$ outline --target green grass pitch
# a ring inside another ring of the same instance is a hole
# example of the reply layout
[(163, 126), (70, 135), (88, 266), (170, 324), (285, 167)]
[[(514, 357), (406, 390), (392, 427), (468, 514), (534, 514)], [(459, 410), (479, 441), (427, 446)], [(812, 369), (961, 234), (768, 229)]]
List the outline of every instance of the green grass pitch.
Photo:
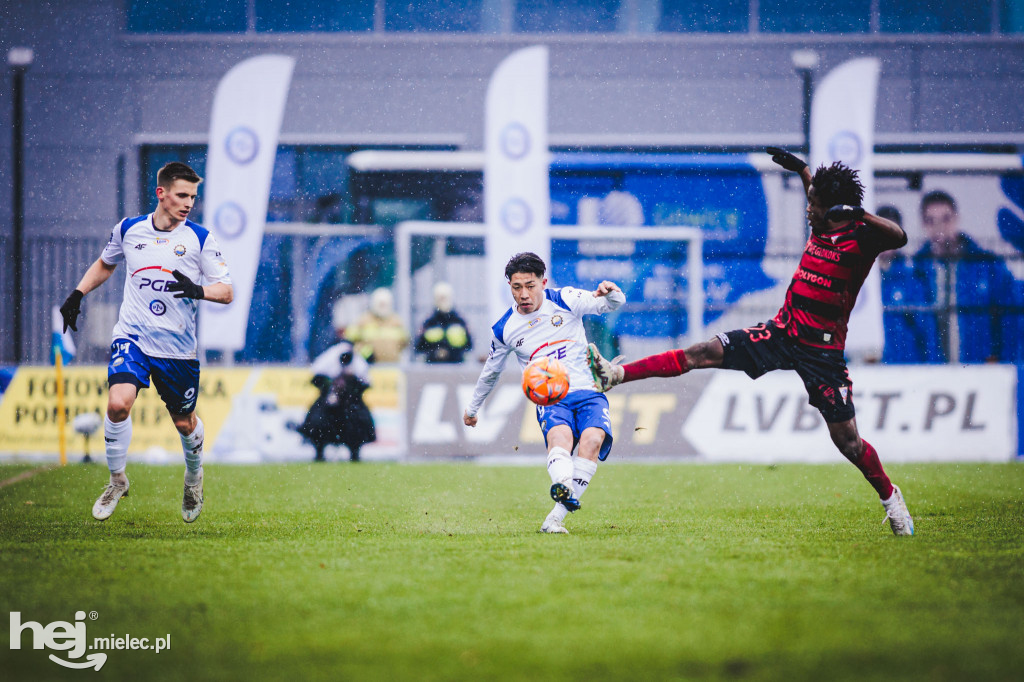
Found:
[[(858, 680), (1020, 680), (1024, 664), (1024, 471), (1020, 464), (890, 466), (915, 518), (917, 536), (894, 539), (872, 491), (852, 466), (607, 465), (600, 468), (579, 512), (568, 518), (569, 536), (547, 536), (536, 532), (550, 507), (547, 476), (540, 458), (536, 467), (373, 464), (207, 466), (205, 510), (194, 526), (180, 521), (181, 467), (130, 466), (131, 492), (108, 522), (94, 522), (89, 512), (106, 479), (105, 466), (70, 465), (0, 488), (0, 618), (19, 610), (23, 621), (73, 621), (75, 611), (95, 612), (96, 620), (85, 620), (89, 636), (172, 637), (169, 651), (111, 651), (101, 672), (60, 669), (23, 634), (21, 651), (10, 650), (7, 623), (0, 646), (0, 669), (4, 680), (84, 679), (193, 680)], [(0, 465), (0, 481), (26, 469)]]

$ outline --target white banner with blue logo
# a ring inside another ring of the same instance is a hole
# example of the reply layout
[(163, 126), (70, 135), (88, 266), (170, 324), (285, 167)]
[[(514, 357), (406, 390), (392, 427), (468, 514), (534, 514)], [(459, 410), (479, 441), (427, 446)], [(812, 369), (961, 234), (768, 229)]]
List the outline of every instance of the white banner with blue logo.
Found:
[(484, 199), (487, 230), (485, 242), (487, 263), (489, 318), (496, 322), (513, 302), (504, 278), (504, 268), (510, 257), (518, 252), (531, 251), (541, 257), (550, 268), (550, 218), (549, 155), (547, 138), (548, 84), (548, 49), (543, 45), (519, 50), (502, 61), (492, 76), (486, 98), (485, 137)]
[(260, 255), (278, 138), (295, 60), (291, 56), (265, 55), (248, 59), (233, 67), (219, 83), (213, 103), (205, 183), (203, 223), (216, 237), (230, 269), (235, 299), (228, 306), (203, 302), (199, 328), (199, 348), (234, 351), (244, 348), (250, 306)]
[[(816, 86), (812, 105), (810, 151), (812, 171), (822, 164), (829, 165), (837, 160), (859, 171), (859, 177), (865, 188), (863, 206), (870, 211), (875, 211), (873, 155), (876, 104), (880, 65), (878, 58), (860, 58), (845, 62), (833, 70)], [(846, 348), (851, 356), (857, 358), (881, 357), (884, 340), (880, 274), (877, 268), (873, 268), (862, 288), (850, 319)]]

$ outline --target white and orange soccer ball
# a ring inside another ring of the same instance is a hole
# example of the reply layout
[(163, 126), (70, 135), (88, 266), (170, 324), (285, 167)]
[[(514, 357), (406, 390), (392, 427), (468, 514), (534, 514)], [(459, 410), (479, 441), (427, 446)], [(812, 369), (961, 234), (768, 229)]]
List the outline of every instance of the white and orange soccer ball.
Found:
[(523, 372), (522, 387), (525, 394), (535, 404), (543, 406), (553, 405), (563, 399), (569, 391), (569, 374), (565, 365), (555, 358), (546, 356), (531, 362)]

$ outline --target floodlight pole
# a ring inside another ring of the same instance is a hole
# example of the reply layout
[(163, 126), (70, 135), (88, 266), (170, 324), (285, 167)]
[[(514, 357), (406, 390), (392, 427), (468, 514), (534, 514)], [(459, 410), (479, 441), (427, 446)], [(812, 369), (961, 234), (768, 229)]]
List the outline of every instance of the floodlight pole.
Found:
[(802, 49), (791, 52), (791, 58), (793, 66), (802, 79), (803, 91), (802, 118), (803, 146), (802, 151), (808, 156), (807, 160), (810, 164), (810, 124), (813, 94), (813, 74), (819, 63), (819, 56), (816, 51), (809, 49)]
[(802, 116), (804, 151), (809, 157), (810, 153), (810, 126), (811, 110), (813, 94), (813, 72), (809, 69), (805, 69), (800, 71), (803, 81), (803, 103)]
[(23, 266), (22, 261), (24, 230), (24, 82), (25, 74), (33, 60), (33, 52), (30, 48), (16, 47), (9, 50), (7, 59), (12, 75), (12, 97), (13, 105), (12, 128), (12, 230), (13, 246), (11, 250), (13, 258), (13, 346), (14, 362), (19, 363), (23, 360), (22, 349)]

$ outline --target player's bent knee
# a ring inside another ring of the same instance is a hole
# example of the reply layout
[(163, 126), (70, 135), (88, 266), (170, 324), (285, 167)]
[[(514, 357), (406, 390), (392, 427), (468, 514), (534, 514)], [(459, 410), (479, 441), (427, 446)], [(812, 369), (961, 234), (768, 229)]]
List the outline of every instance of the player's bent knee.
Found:
[(593, 427), (589, 427), (581, 434), (578, 451), (578, 456), (594, 461), (598, 461), (600, 452), (606, 438), (606, 434), (603, 429)]
[(186, 435), (191, 434), (195, 429), (197, 425), (197, 421), (195, 416), (195, 412), (185, 415), (171, 414), (172, 422), (178, 431)]
[(112, 394), (108, 400), (107, 415), (111, 422), (118, 423), (124, 421), (128, 418), (134, 401), (124, 399)]
[(126, 420), (129, 416), (132, 408), (137, 396), (137, 389), (133, 384), (117, 383), (110, 386), (108, 394), (107, 415), (111, 421), (117, 423)]
[(121, 406), (119, 407), (108, 403), (107, 416), (110, 421), (116, 424), (124, 421), (129, 417), (130, 411), (130, 407)]
[(606, 438), (606, 434), (604, 430), (599, 428), (591, 427), (584, 430), (583, 434), (581, 434), (581, 444), (599, 448)]

